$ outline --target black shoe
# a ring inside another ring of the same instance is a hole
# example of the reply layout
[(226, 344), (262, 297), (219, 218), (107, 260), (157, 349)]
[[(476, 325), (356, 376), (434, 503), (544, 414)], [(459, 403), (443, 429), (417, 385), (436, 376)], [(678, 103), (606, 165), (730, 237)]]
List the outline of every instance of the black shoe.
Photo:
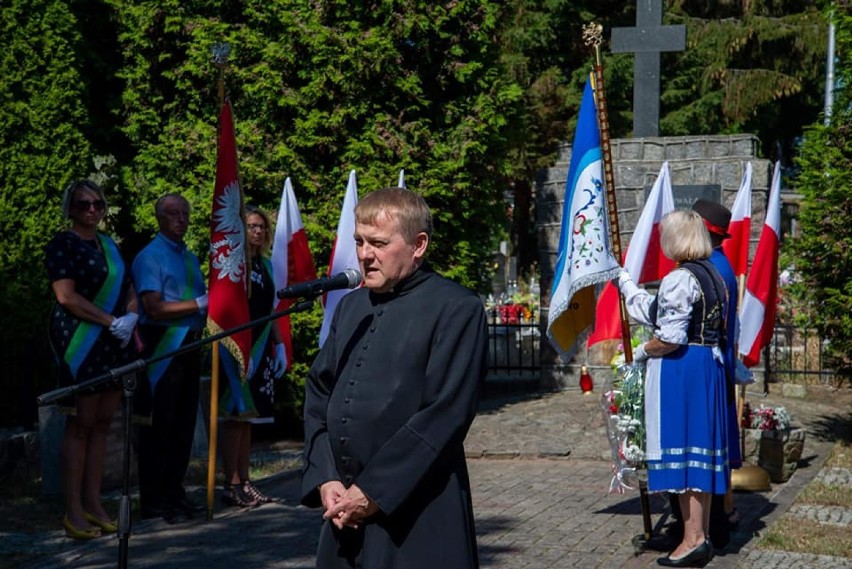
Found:
[(184, 496), (183, 498), (176, 500), (173, 504), (174, 508), (173, 509), (183, 514), (188, 518), (193, 518), (195, 515), (206, 511), (206, 505), (197, 504)]
[(140, 514), (142, 519), (152, 519), (161, 518), (169, 524), (173, 524), (185, 521), (187, 517), (184, 512), (174, 507), (166, 507), (156, 506), (141, 509)]
[(171, 513), (171, 509), (163, 506), (150, 506), (146, 507), (142, 507), (140, 510), (140, 515), (142, 519), (149, 519), (162, 518)]
[(657, 559), (657, 563), (662, 566), (673, 567), (704, 567), (713, 557), (713, 546), (709, 540), (705, 540), (702, 544), (691, 551), (682, 557), (675, 559), (668, 556)]

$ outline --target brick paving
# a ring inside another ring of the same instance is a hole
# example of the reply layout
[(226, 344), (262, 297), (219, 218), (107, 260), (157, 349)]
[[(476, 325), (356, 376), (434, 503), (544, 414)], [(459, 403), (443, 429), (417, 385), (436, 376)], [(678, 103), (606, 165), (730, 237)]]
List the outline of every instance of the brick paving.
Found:
[[(621, 567), (626, 569), (656, 566), (657, 552), (636, 553), (631, 539), (644, 530), (638, 493), (607, 494), (612, 473), (598, 398), (570, 390), (552, 394), (533, 394), (485, 400), (466, 443), (469, 460), (482, 568), (495, 569), (520, 569)], [(171, 526), (160, 520), (135, 523), (129, 543), (130, 568), (165, 567), (216, 569), (251, 567), (302, 569), (312, 567), (320, 519), (318, 511), (294, 506), (298, 493), (298, 475), (291, 470), (259, 482), (268, 494), (283, 498), (284, 504), (269, 504), (251, 511), (218, 510), (211, 522), (197, 521)], [(851, 559), (753, 549), (758, 533), (787, 511), (848, 524), (848, 512), (826, 508), (814, 510), (793, 504), (801, 489), (814, 478), (833, 484), (849, 485), (852, 477), (847, 469), (822, 469), (830, 440), (849, 413), (849, 400), (832, 395), (803, 401), (768, 398), (764, 403), (785, 404), (797, 424), (809, 430), (802, 464), (788, 483), (774, 484), (769, 492), (737, 493), (736, 502), (744, 517), (728, 549), (707, 566), (716, 569), (758, 568), (852, 567)], [(0, 568), (12, 553), (39, 552), (34, 560), (18, 567), (32, 569), (62, 567), (115, 568), (118, 556), (117, 540), (109, 538), (75, 544), (56, 531), (32, 535), (0, 535)], [(655, 531), (667, 520), (665, 501), (653, 494), (649, 499)], [(195, 498), (201, 498), (203, 489), (196, 489)]]

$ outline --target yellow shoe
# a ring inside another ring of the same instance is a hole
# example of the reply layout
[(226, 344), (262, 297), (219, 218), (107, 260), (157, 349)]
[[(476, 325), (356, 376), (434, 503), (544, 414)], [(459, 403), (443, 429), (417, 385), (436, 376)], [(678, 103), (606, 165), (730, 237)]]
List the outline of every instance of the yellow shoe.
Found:
[(66, 514), (63, 520), (63, 524), (65, 531), (67, 537), (78, 540), (89, 540), (102, 536), (101, 528), (95, 527), (84, 529), (79, 529), (72, 525)]
[(118, 529), (117, 520), (113, 521), (103, 521), (88, 512), (84, 511), (84, 515), (85, 519), (96, 526), (105, 533), (116, 533)]

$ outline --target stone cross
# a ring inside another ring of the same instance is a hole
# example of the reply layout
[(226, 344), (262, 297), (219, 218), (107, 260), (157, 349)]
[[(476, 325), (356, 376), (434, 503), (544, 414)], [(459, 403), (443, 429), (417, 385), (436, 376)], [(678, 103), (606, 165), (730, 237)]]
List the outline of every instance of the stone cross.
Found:
[(682, 25), (662, 26), (662, 0), (637, 0), (637, 26), (633, 28), (612, 28), (611, 47), (613, 53), (635, 52), (633, 104), (634, 117), (633, 132), (635, 137), (657, 136), (659, 132), (660, 70), (660, 52), (681, 51), (686, 48), (686, 27)]

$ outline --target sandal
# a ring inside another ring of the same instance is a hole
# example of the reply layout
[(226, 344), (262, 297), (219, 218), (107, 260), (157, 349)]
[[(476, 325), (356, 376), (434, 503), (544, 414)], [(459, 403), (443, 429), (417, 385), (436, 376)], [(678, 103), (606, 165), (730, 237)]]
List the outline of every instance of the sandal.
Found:
[(265, 504), (275, 502), (275, 500), (261, 492), (250, 480), (242, 480), (242, 490), (259, 504)]
[(63, 520), (63, 528), (64, 526), (66, 536), (76, 540), (88, 540), (96, 538), (102, 535), (100, 527), (93, 527), (82, 529), (78, 529), (71, 523), (66, 513), (66, 515)]
[(224, 491), (221, 497), (222, 505), (230, 506), (234, 506), (242, 508), (253, 508), (261, 504), (256, 499), (246, 492), (244, 484), (231, 484), (225, 483), (223, 489)]
[(84, 516), (87, 521), (101, 529), (105, 533), (116, 533), (118, 530), (117, 520), (109, 521), (103, 521), (88, 512), (84, 511)]

